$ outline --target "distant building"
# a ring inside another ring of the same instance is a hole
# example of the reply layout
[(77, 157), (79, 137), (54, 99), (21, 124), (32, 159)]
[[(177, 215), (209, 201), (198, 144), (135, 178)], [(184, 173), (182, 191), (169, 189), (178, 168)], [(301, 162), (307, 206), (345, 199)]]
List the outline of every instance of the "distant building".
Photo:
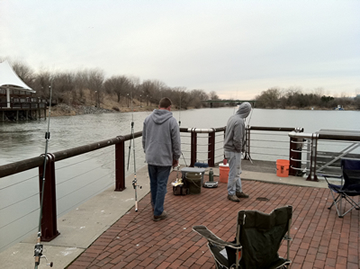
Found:
[(7, 61), (3, 61), (5, 62), (0, 63), (0, 121), (13, 121), (34, 119), (41, 118), (41, 111), (44, 111), (43, 114), (46, 119), (46, 101), (39, 98), (33, 97), (33, 94), (37, 92), (35, 91), (23, 82), (17, 75)]

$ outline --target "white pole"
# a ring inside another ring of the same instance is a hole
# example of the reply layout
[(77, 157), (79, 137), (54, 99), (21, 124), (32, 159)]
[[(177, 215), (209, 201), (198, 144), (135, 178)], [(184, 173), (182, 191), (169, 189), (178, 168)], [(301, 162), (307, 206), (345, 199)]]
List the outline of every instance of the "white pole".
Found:
[(9, 87), (6, 88), (7, 96), (7, 108), (10, 108), (10, 91)]

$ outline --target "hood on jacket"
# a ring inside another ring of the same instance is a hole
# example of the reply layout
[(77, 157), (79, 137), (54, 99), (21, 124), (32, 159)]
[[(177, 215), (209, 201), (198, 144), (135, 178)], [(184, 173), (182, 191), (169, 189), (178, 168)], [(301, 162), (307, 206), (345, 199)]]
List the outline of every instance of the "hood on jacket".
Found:
[(155, 109), (153, 112), (151, 117), (153, 121), (157, 124), (161, 124), (166, 121), (170, 118), (172, 117), (172, 112), (171, 112), (167, 110), (161, 109)]
[(236, 113), (240, 115), (241, 118), (245, 118), (249, 115), (252, 108), (250, 103), (248, 102), (245, 102), (241, 103)]

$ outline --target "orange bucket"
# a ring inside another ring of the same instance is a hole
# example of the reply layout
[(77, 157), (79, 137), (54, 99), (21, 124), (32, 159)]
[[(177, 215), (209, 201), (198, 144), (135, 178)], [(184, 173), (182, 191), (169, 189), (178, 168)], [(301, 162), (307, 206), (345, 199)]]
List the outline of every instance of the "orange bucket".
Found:
[(277, 169), (277, 176), (282, 177), (288, 177), (289, 173), (289, 164), (290, 164), (289, 160), (282, 159), (278, 159), (276, 163)]
[(228, 182), (229, 170), (230, 170), (229, 168), (229, 164), (223, 165), (225, 164), (219, 164), (219, 181), (223, 183), (227, 183)]

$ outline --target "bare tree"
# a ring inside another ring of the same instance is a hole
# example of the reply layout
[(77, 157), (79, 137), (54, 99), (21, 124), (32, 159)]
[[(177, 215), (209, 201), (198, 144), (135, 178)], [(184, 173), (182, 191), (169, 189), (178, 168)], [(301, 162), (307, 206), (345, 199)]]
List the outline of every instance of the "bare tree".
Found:
[(104, 81), (104, 86), (105, 92), (110, 93), (110, 94), (115, 93), (117, 96), (117, 102), (120, 102), (121, 98), (121, 96), (124, 96), (132, 90), (134, 86), (133, 82), (128, 77), (124, 76), (114, 76)]
[(190, 98), (191, 102), (190, 105), (195, 108), (200, 108), (204, 106), (204, 102), (210, 99), (207, 93), (203, 90), (197, 89), (195, 89), (190, 92)]
[(85, 70), (76, 72), (74, 79), (75, 89), (78, 93), (79, 99), (80, 99), (79, 101), (83, 103), (86, 103), (86, 99), (84, 95), (84, 90), (87, 89), (88, 73), (89, 72)]
[(33, 86), (32, 86), (36, 91), (36, 95), (42, 98), (47, 99), (49, 98), (49, 87), (51, 84), (51, 80), (52, 82), (53, 75), (46, 71), (38, 74), (36, 76), (33, 82)]
[[(220, 99), (216, 93), (215, 91), (211, 91), (209, 94), (210, 101), (211, 100), (216, 101), (220, 100)], [(221, 106), (220, 103), (216, 102), (215, 101), (212, 105), (212, 107), (219, 107)]]
[(96, 101), (96, 107), (100, 107), (101, 100), (103, 99), (103, 95), (102, 91), (103, 87), (104, 77), (103, 71), (96, 69), (88, 71), (87, 75), (87, 79), (86, 84), (88, 89), (92, 92), (94, 97)]
[(53, 96), (54, 100), (57, 100), (57, 103), (65, 103), (69, 105), (74, 103), (77, 102), (76, 92), (74, 91), (75, 87), (74, 80), (74, 75), (71, 73), (59, 73), (54, 76), (52, 84), (53, 86)]
[(277, 88), (272, 88), (265, 91), (263, 91), (260, 95), (255, 98), (257, 107), (270, 108), (277, 108), (278, 106), (278, 100), (280, 99), (281, 95), (281, 90)]
[[(169, 88), (163, 82), (156, 80), (146, 80), (141, 84), (139, 86), (140, 91), (142, 95), (142, 96), (146, 97), (149, 102), (158, 104), (158, 103), (161, 98), (166, 96), (165, 91)], [(171, 98), (172, 97), (168, 96), (167, 97)]]

